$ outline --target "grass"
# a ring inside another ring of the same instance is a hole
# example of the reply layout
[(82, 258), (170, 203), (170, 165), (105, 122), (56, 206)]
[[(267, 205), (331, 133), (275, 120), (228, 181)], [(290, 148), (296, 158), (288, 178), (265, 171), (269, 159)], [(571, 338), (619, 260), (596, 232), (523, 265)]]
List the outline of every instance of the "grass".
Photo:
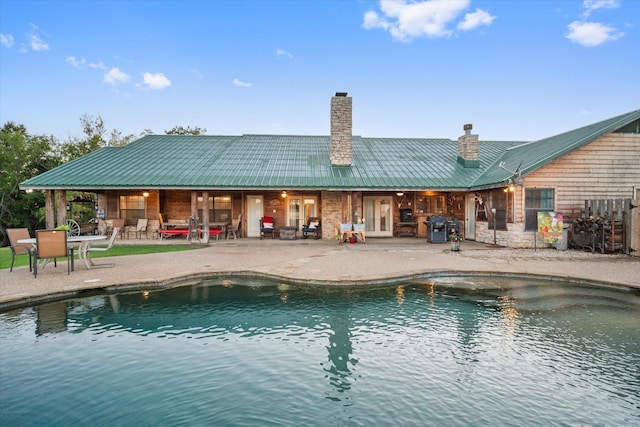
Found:
[[(109, 257), (131, 255), (139, 255), (155, 253), (185, 251), (199, 249), (205, 247), (201, 245), (118, 245), (112, 247), (109, 251), (103, 252), (93, 252), (91, 258)], [(0, 248), (0, 269), (8, 269), (11, 265), (11, 251), (9, 247)], [(24, 255), (20, 255), (15, 258), (14, 267), (24, 266), (28, 266), (28, 256)], [(77, 258), (77, 253), (75, 257)]]

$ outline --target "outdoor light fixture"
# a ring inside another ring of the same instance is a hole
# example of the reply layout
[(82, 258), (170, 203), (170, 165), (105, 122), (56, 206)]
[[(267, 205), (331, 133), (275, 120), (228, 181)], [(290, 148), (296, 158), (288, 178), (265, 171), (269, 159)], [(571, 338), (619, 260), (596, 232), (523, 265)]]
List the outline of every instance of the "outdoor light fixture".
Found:
[(283, 198), (286, 198), (287, 197), (287, 193), (284, 189), (281, 194), (282, 199)]
[(25, 192), (29, 194), (33, 192), (33, 189), (26, 189)]
[(143, 194), (143, 198), (144, 196), (145, 198), (149, 196), (149, 192), (147, 191), (145, 191), (141, 194)]
[(398, 192), (395, 194), (399, 197), (401, 197), (405, 194), (402, 192)]

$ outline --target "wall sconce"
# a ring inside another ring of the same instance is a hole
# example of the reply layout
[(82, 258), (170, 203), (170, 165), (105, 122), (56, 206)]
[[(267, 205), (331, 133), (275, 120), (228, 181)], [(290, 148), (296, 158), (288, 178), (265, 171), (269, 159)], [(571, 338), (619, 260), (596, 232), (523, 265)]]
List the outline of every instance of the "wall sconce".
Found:
[(33, 189), (27, 189), (24, 191), (28, 194), (33, 193)]
[(401, 197), (405, 194), (402, 192), (398, 192), (395, 194), (399, 197)]
[(283, 190), (281, 194), (282, 199), (283, 198), (286, 198), (287, 196), (287, 191)]
[(149, 197), (149, 192), (147, 191), (145, 191), (142, 193), (144, 198)]

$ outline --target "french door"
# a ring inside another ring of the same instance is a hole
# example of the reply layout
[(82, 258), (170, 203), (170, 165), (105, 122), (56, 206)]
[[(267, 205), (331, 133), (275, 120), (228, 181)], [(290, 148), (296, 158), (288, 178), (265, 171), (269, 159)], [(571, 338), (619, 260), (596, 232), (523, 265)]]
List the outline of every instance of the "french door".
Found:
[(392, 237), (393, 233), (393, 227), (392, 220), (393, 216), (392, 205), (392, 198), (389, 196), (365, 196), (363, 199), (363, 207), (365, 223), (366, 237)]
[(294, 195), (287, 197), (287, 225), (289, 226), (296, 227), (299, 231), (307, 220), (309, 218), (318, 216), (317, 201), (317, 197), (313, 196), (301, 196)]

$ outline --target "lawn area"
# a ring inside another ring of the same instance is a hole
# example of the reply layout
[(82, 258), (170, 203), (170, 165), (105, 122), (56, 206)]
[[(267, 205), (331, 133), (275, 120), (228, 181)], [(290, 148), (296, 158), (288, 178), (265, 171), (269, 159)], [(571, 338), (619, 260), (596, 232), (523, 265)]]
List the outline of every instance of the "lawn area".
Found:
[[(109, 251), (103, 252), (95, 252), (90, 256), (94, 258), (119, 256), (128, 255), (139, 255), (164, 252), (170, 252), (194, 250), (206, 247), (205, 245), (192, 245), (121, 245), (113, 246)], [(11, 262), (11, 251), (9, 247), (0, 248), (0, 269), (9, 269)], [(23, 266), (27, 266), (29, 258), (25, 255), (20, 255), (16, 257), (14, 267)], [(75, 257), (77, 258), (77, 253)]]

